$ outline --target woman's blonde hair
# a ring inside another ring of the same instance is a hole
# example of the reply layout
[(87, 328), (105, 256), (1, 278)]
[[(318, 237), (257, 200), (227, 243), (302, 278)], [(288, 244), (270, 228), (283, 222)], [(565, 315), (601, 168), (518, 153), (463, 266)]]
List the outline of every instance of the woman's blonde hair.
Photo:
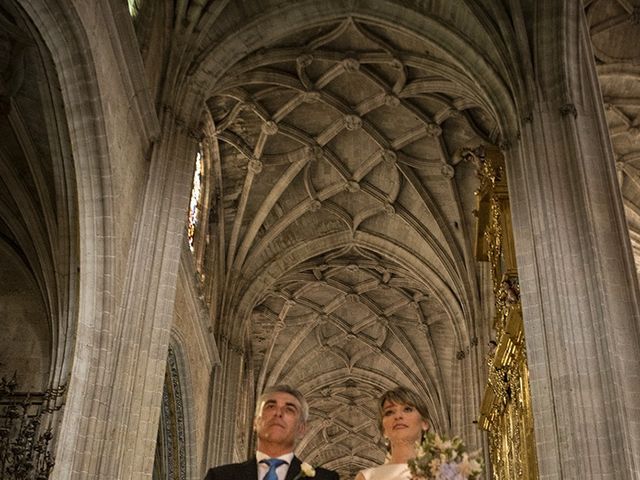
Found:
[(384, 413), (384, 404), (387, 402), (393, 402), (399, 404), (408, 405), (414, 407), (420, 413), (422, 420), (428, 422), (428, 410), (426, 405), (420, 396), (413, 391), (403, 386), (400, 386), (382, 393), (378, 403), (379, 411), (379, 427), (381, 432), (383, 433), (382, 420)]

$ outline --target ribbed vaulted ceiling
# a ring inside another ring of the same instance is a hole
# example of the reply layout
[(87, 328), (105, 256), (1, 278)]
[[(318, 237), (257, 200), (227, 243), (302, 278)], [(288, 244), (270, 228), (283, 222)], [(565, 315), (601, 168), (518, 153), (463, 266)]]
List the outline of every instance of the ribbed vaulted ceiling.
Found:
[[(399, 383), (413, 385), (427, 398), (437, 427), (446, 427), (452, 408), (460, 404), (459, 362), (475, 339), (478, 298), (488, 279), (478, 271), (472, 253), (476, 179), (473, 167), (460, 159), (461, 149), (500, 142), (493, 106), (454, 56), (426, 40), (357, 14), (331, 22), (310, 22), (308, 27), (245, 56), (216, 84), (207, 103), (215, 139), (213, 151), (222, 194), (218, 233), (223, 242), (226, 284), (223, 310), (238, 321), (251, 344), (252, 370), (258, 392), (267, 384), (286, 382), (299, 386), (311, 399), (312, 414), (311, 432), (301, 447), (309, 460), (340, 469), (347, 478), (360, 468), (382, 460), (373, 399), (384, 389)], [(625, 39), (638, 33), (638, 9), (627, 2), (587, 2), (586, 7), (623, 191), (633, 237), (639, 230), (640, 181), (634, 162), (638, 157), (638, 88), (637, 55)]]
[[(444, 430), (463, 400), (461, 366), (482, 320), (478, 300), (488, 282), (472, 257), (476, 179), (473, 166), (459, 158), (461, 149), (500, 141), (491, 102), (455, 55), (418, 35), (411, 35), (391, 21), (379, 22), (373, 13), (323, 20), (310, 16), (307, 27), (285, 36), (272, 32), (268, 44), (256, 51), (247, 48), (224, 76), (203, 87), (210, 116), (212, 170), (217, 178), (210, 228), (221, 252), (220, 334), (250, 341), (249, 369), (258, 391), (266, 384), (286, 382), (300, 387), (310, 400), (312, 413), (310, 432), (301, 446), (305, 459), (339, 469), (347, 479), (359, 468), (382, 460), (373, 399), (383, 390), (399, 383), (413, 385), (428, 401), (436, 426)], [(48, 84), (38, 62), (21, 63), (17, 44), (26, 35), (3, 24), (7, 36), (0, 41), (0, 68), (13, 101), (0, 124), (2, 178), (7, 187), (0, 191), (0, 236), (32, 269), (42, 288), (55, 300), (56, 281), (50, 275), (66, 263), (50, 251), (72, 220), (49, 199), (64, 197), (47, 178), (68, 178), (73, 186), (73, 172), (46, 175), (55, 170), (56, 140), (61, 134), (50, 121), (61, 101), (41, 96), (37, 84)], [(633, 243), (640, 243), (640, 47), (630, 39), (640, 38), (640, 3), (636, 0), (594, 0), (584, 2)], [(481, 45), (494, 40), (493, 57), (476, 62), (507, 77), (517, 63), (508, 59), (508, 28), (514, 28), (502, 10), (504, 2), (483, 2), (492, 11), (482, 12), (478, 2), (433, 2), (441, 9), (429, 19), (448, 18), (449, 26)], [(261, 34), (278, 20), (260, 12), (259, 3), (284, 10), (285, 2), (224, 2), (192, 3), (196, 13), (177, 25), (193, 23), (191, 40), (200, 60), (221, 41), (226, 22), (244, 32), (243, 14)], [(503, 26), (477, 20), (479, 15), (506, 19)], [(392, 2), (372, 2), (381, 13)], [(291, 1), (290, 9), (313, 4)], [(353, 1), (354, 9), (363, 12), (362, 2)]]
[(489, 143), (496, 130), (473, 83), (451, 59), (424, 41), (358, 18), (349, 17), (300, 32), (244, 58), (219, 82), (207, 103), (213, 124), (216, 158), (220, 163), (225, 222), (220, 227), (230, 279), (226, 297), (228, 312), (242, 312), (244, 303), (250, 311), (251, 360), (258, 392), (264, 385), (284, 382), (296, 385), (309, 396), (312, 410), (311, 434), (302, 446), (309, 461), (339, 467), (348, 477), (361, 467), (382, 461), (373, 399), (383, 390), (398, 384), (413, 385), (428, 400), (434, 423), (447, 424), (452, 392), (457, 390), (458, 353), (474, 341), (470, 320), (477, 288), (470, 248), (476, 180), (473, 166), (460, 161), (460, 149)]

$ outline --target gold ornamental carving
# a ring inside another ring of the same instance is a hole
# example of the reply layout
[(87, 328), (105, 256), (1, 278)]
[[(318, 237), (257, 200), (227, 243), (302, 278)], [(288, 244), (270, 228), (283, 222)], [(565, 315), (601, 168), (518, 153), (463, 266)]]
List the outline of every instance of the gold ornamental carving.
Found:
[(477, 200), (477, 223), (475, 251), (477, 261), (489, 261), (495, 311), (492, 324), (495, 336), (487, 357), (488, 377), (478, 422), (479, 426), (488, 432), (490, 457), (492, 466), (492, 478), (496, 480), (537, 479), (538, 475), (527, 360), (520, 296), (504, 160), (501, 152), (496, 147), (481, 147), (464, 152), (463, 157), (475, 164), (481, 185), (476, 192)]

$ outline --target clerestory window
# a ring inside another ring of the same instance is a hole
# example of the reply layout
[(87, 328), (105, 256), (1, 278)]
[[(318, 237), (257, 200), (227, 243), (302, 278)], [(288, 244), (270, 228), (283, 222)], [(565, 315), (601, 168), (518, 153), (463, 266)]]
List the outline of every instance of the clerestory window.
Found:
[(195, 250), (195, 235), (200, 223), (202, 214), (202, 183), (204, 172), (202, 150), (202, 145), (199, 144), (195, 160), (195, 165), (191, 196), (188, 213), (187, 232), (189, 247), (193, 253)]

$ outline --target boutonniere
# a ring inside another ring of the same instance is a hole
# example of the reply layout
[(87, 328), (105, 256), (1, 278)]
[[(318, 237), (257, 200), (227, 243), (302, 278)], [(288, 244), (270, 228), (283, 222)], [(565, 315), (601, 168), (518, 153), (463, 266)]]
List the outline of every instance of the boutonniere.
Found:
[(316, 473), (315, 468), (309, 464), (305, 462), (303, 462), (300, 468), (300, 472), (295, 476), (293, 480), (299, 480), (302, 478), (308, 478), (315, 477)]

